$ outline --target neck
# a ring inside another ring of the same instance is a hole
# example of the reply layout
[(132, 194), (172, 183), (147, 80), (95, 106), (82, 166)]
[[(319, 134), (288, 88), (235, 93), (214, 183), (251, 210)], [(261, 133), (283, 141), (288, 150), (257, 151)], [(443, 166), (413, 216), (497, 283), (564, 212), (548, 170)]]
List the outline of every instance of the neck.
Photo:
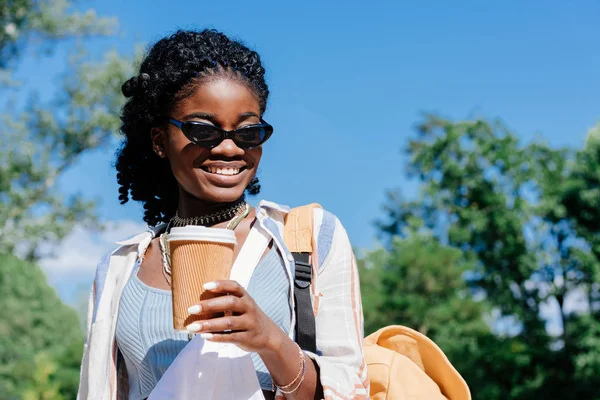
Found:
[(186, 192), (180, 188), (179, 191), (178, 214), (181, 218), (191, 218), (210, 214), (238, 204), (244, 201), (244, 196), (232, 202), (210, 202), (199, 199)]

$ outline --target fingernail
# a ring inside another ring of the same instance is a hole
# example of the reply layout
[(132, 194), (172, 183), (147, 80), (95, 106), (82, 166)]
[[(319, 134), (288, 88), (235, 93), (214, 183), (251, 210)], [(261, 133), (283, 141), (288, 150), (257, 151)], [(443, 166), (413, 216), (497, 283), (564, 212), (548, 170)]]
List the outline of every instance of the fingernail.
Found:
[(213, 336), (213, 334), (211, 333), (204, 333), (200, 334), (200, 336), (202, 339), (208, 340), (206, 339), (211, 339)]
[(203, 288), (206, 290), (213, 290), (217, 288), (217, 283), (215, 282), (208, 282), (203, 285)]
[(201, 306), (199, 305), (194, 305), (188, 308), (188, 313), (191, 314), (199, 314), (201, 310)]
[(189, 331), (187, 332), (196, 332), (200, 330), (202, 326), (202, 324), (200, 323), (193, 323), (189, 325), (185, 328)]

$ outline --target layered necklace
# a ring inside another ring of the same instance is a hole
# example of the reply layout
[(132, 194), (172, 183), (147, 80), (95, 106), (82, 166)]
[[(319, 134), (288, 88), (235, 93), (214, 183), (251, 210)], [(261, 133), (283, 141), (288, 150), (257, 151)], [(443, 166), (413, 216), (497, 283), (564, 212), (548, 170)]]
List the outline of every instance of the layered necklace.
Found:
[(218, 224), (226, 221), (230, 221), (226, 228), (227, 229), (235, 229), (241, 220), (247, 216), (250, 211), (250, 206), (246, 203), (244, 196), (237, 201), (225, 208), (209, 213), (192, 217), (183, 218), (179, 216), (178, 211), (176, 213), (170, 220), (168, 227), (181, 227), (189, 225), (196, 225), (205, 226)]
[(163, 274), (170, 286), (171, 284), (171, 262), (170, 251), (168, 243), (168, 233), (171, 227), (183, 227), (189, 225), (198, 225), (202, 226), (213, 225), (228, 221), (226, 229), (234, 230), (245, 217), (248, 216), (252, 208), (246, 201), (244, 196), (234, 203), (224, 208), (214, 212), (192, 217), (183, 218), (179, 216), (178, 212), (172, 217), (167, 226), (166, 232), (160, 235), (159, 240), (163, 269)]

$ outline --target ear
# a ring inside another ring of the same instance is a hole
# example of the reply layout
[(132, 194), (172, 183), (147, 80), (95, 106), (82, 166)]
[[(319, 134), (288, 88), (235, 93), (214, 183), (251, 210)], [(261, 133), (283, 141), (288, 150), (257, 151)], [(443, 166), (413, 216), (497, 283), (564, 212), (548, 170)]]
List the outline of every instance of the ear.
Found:
[(162, 129), (156, 127), (151, 129), (151, 139), (153, 151), (161, 158), (166, 158), (167, 156), (165, 148), (166, 140), (166, 134), (163, 129)]

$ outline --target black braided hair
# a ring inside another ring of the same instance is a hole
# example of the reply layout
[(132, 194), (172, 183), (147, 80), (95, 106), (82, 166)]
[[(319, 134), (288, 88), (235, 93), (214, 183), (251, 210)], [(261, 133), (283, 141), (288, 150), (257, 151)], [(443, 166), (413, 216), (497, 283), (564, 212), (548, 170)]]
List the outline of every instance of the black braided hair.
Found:
[[(240, 43), (215, 30), (192, 31), (181, 30), (168, 37), (162, 39), (152, 46), (141, 65), (139, 74), (125, 82), (122, 87), (122, 92), (129, 99), (122, 109), (120, 133), (124, 136), (115, 164), (121, 204), (127, 203), (130, 199), (142, 202), (144, 207), (144, 221), (153, 226), (169, 220), (175, 213), (178, 203), (178, 188), (176, 180), (171, 171), (168, 160), (161, 158), (153, 152), (151, 140), (151, 128), (164, 125), (163, 117), (169, 114), (177, 103), (191, 94), (200, 81), (217, 76), (226, 76), (244, 83), (252, 90), (259, 102), (261, 114), (265, 111), (269, 90), (264, 78), (265, 72), (258, 54)], [(249, 195), (259, 194), (260, 186), (255, 176), (246, 189)]]

